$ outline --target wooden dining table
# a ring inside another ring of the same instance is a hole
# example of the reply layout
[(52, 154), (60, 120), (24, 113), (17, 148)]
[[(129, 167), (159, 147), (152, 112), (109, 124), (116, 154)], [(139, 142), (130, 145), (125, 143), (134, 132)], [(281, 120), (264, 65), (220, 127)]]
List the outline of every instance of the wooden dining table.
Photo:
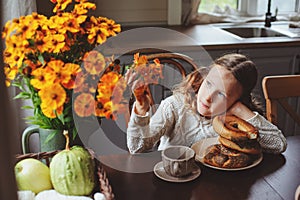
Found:
[(166, 200), (170, 199), (175, 200), (196, 200), (200, 199), (205, 200), (241, 200), (245, 199), (262, 200), (268, 199), (273, 200), (281, 199), (288, 200), (294, 200), (295, 192), (300, 183), (300, 136), (287, 136), (288, 147), (284, 153), (277, 155), (264, 153), (262, 161), (255, 167), (243, 170), (233, 171), (225, 171), (208, 167), (199, 162), (197, 164), (201, 170), (200, 176), (193, 180), (188, 182), (171, 182), (163, 180), (156, 176), (153, 169), (156, 164), (161, 161), (161, 151), (132, 155), (128, 153), (114, 155), (102, 155), (98, 157), (104, 168), (116, 199), (125, 200)]

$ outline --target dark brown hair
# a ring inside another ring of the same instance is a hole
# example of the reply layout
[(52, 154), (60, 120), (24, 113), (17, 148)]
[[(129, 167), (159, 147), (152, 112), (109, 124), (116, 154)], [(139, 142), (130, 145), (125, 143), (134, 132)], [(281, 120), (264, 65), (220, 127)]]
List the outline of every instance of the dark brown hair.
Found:
[(240, 83), (243, 89), (243, 92), (239, 100), (245, 105), (252, 111), (256, 111), (263, 115), (264, 114), (261, 106), (259, 102), (252, 96), (252, 91), (256, 84), (258, 77), (258, 73), (255, 64), (244, 55), (240, 54), (233, 54), (227, 54), (215, 60), (213, 64), (208, 68), (204, 68), (202, 67), (196, 70), (191, 73), (179, 84), (174, 88), (173, 92), (174, 94), (177, 92), (184, 94), (186, 103), (192, 105), (192, 109), (196, 109), (196, 99), (195, 97), (202, 83), (204, 78), (208, 72), (209, 68), (213, 67), (217, 65), (224, 67), (231, 72), (234, 76)]

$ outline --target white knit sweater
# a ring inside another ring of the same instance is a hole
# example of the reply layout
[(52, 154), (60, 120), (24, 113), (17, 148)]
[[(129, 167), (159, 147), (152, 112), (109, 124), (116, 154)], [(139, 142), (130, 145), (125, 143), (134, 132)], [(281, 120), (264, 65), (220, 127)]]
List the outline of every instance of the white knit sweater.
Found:
[[(176, 94), (169, 97), (162, 101), (154, 115), (151, 117), (151, 110), (144, 116), (136, 115), (133, 109), (128, 126), (127, 133), (127, 143), (130, 153), (136, 153), (150, 151), (156, 148), (158, 141), (160, 141), (158, 148), (158, 150), (162, 150), (171, 145), (182, 145), (189, 146), (201, 139), (211, 137), (217, 137), (218, 135), (214, 130), (212, 126), (212, 119), (207, 119), (192, 111), (189, 107), (184, 104), (184, 96), (180, 94)], [(259, 136), (258, 140), (264, 152), (275, 153), (280, 153), (284, 152), (287, 146), (286, 139), (278, 128), (256, 112), (254, 112), (256, 115), (247, 121), (259, 129)]]

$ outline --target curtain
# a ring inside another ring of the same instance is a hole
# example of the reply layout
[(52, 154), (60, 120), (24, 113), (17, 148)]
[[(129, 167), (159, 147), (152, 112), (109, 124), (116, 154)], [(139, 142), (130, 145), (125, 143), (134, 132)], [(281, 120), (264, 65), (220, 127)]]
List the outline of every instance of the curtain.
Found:
[(218, 7), (216, 7), (213, 13), (198, 13), (198, 9), (201, 2), (201, 0), (182, 0), (182, 24), (184, 25), (197, 24), (206, 24), (224, 22), (246, 22), (244, 21), (248, 19), (241, 19), (241, 17), (236, 15), (236, 10), (232, 8), (228, 7), (224, 9), (226, 11), (218, 10), (217, 11)]
[(32, 12), (36, 11), (36, 0), (3, 0), (2, 2), (1, 0), (2, 8), (1, 12), (2, 18), (2, 20), (5, 24), (5, 22), (14, 18), (17, 18), (23, 15), (31, 14)]
[(189, 23), (197, 16), (198, 12), (198, 8), (201, 2), (201, 0), (182, 0), (182, 23), (185, 25), (191, 24)]
[[(11, 20), (15, 18), (19, 18), (21, 16), (31, 14), (32, 12), (36, 12), (37, 8), (36, 7), (36, 0), (2, 0), (1, 3), (1, 19), (2, 17), (1, 26), (1, 30), (5, 23), (9, 20)], [(9, 100), (13, 108), (15, 108), (15, 115), (17, 118), (14, 125), (15, 126), (15, 130), (20, 134), (24, 129), (27, 125), (25, 122), (24, 117), (33, 114), (21, 109), (22, 105), (28, 105), (32, 103), (29, 101), (13, 100), (14, 95), (15, 97), (16, 92), (16, 88), (12, 87), (8, 87), (9, 96)]]

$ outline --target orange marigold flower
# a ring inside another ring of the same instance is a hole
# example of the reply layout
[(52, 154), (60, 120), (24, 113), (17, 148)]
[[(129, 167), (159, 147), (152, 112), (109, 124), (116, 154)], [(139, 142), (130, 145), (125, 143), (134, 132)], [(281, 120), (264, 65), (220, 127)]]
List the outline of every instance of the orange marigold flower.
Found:
[(75, 80), (78, 72), (82, 71), (81, 70), (80, 66), (78, 64), (70, 63), (66, 63), (63, 68), (63, 74), (67, 74), (69, 77), (70, 78), (63, 79), (61, 82), (61, 83), (65, 88), (69, 89), (73, 89), (75, 84)]
[(86, 87), (85, 81), (87, 76), (88, 75), (82, 72), (84, 71), (79, 71), (81, 72), (78, 72), (76, 77), (74, 81), (74, 93), (82, 92), (86, 92), (89, 90), (84, 91), (84, 90)]
[(94, 3), (86, 2), (82, 2), (84, 3), (76, 4), (74, 7), (74, 11), (73, 11), (75, 14), (82, 15), (87, 13), (89, 9), (95, 10), (96, 9), (96, 5)]
[(68, 31), (72, 33), (76, 33), (80, 31), (81, 27), (80, 29), (80, 25), (75, 17), (71, 18), (71, 16), (64, 24), (65, 27), (64, 28)]
[(18, 68), (17, 66), (11, 67), (10, 67), (6, 65), (4, 68), (4, 72), (6, 76), (6, 85), (9, 86), (10, 86), (10, 81), (15, 79), (16, 76), (18, 72)]
[(50, 84), (50, 85), (54, 83), (56, 77), (54, 72), (51, 69), (47, 68), (38, 68), (32, 71), (32, 76), (33, 74), (34, 78), (30, 80), (30, 84), (34, 87), (38, 89), (41, 89), (45, 87)]
[(65, 63), (63, 61), (59, 60), (51, 60), (47, 65), (48, 67), (54, 71), (55, 77), (55, 83), (68, 83), (71, 78), (71, 75), (72, 71), (65, 70), (64, 67)]
[(56, 12), (65, 10), (67, 6), (71, 3), (72, 3), (72, 0), (51, 0), (51, 2), (56, 3), (56, 5), (53, 9), (53, 12), (56, 13)]
[(118, 33), (121, 32), (121, 26), (120, 24), (116, 24), (114, 20), (108, 20), (107, 24), (107, 28), (109, 35), (114, 36)]
[(96, 32), (96, 41), (99, 45), (100, 44), (104, 43), (109, 35), (109, 34), (106, 28), (99, 28)]
[(54, 110), (58, 109), (60, 107), (65, 103), (66, 99), (66, 92), (63, 87), (59, 84), (51, 84), (53, 85), (48, 85), (42, 88), (38, 93), (40, 97), (42, 102), (44, 105), (49, 107), (49, 109)]
[(47, 46), (48, 46), (49, 52), (58, 53), (64, 48), (65, 44), (65, 36), (63, 34), (59, 34), (51, 35), (50, 34), (44, 38), (44, 40)]
[(45, 52), (47, 51), (49, 47), (48, 48), (47, 44), (50, 39), (51, 38), (45, 38), (45, 36), (43, 32), (39, 31), (36, 32), (35, 44), (36, 48), (41, 52)]
[(27, 75), (31, 75), (32, 71), (42, 66), (41, 62), (39, 61), (34, 62), (30, 60), (25, 60), (24, 63), (25, 66), (30, 68), (31, 72)]
[(112, 111), (112, 102), (110, 101), (107, 102), (103, 104), (101, 103), (96, 104), (95, 111), (96, 109), (96, 116), (100, 117), (104, 117), (108, 119), (112, 119), (114, 120), (116, 119), (113, 114)]
[(97, 89), (98, 94), (97, 96), (97, 100), (102, 103), (104, 104), (105, 103), (108, 101), (110, 101), (113, 89), (112, 87), (105, 83), (99, 83)]
[(90, 19), (90, 27), (87, 27), (88, 38), (88, 42), (91, 44), (93, 44), (96, 40), (96, 43), (101, 44), (106, 41), (107, 37), (111, 34), (109, 34), (107, 28), (105, 26), (101, 26), (101, 23), (98, 22), (97, 18), (96, 18), (93, 16), (91, 16)]
[(161, 64), (160, 65), (160, 60), (157, 58), (156, 58), (153, 60), (156, 65), (160, 66)]
[(145, 55), (141, 56), (139, 56), (139, 53), (135, 53), (137, 54), (134, 54), (134, 64), (138, 66), (139, 65), (147, 64), (148, 62), (147, 57)]
[(87, 93), (83, 93), (76, 97), (76, 98), (74, 102), (74, 109), (77, 115), (81, 117), (86, 117), (91, 116), (94, 112), (94, 106), (95, 102), (93, 96), (91, 94)]
[(68, 14), (67, 16), (63, 15), (62, 16), (54, 15), (55, 16), (51, 16), (49, 20), (48, 26), (49, 28), (57, 31), (57, 33), (61, 34), (65, 34), (67, 30), (64, 28), (64, 24), (68, 19)]
[[(80, 15), (77, 17), (76, 18), (78, 24), (81, 24), (86, 21), (87, 17), (86, 15)], [(84, 30), (83, 29), (83, 31), (84, 31)]]
[[(115, 72), (112, 71), (105, 74), (100, 78), (100, 82), (98, 85), (97, 90), (98, 94), (97, 96), (97, 100), (103, 104), (104, 104), (112, 99), (112, 95), (115, 87), (119, 80), (121, 76), (121, 75)], [(117, 93), (116, 94), (117, 96)]]
[(6, 48), (4, 52), (4, 61), (11, 66), (18, 65), (16, 66), (21, 67), (23, 61), (25, 57), (25, 54), (27, 50), (28, 46), (28, 42), (27, 40), (25, 41), (22, 39), (20, 35), (12, 35), (11, 37), (7, 39), (5, 44), (6, 46)]
[(100, 78), (100, 82), (105, 83), (109, 86), (113, 86), (114, 87), (119, 80), (121, 76), (121, 75), (113, 71), (112, 71), (110, 72), (109, 72), (105, 74)]
[(122, 101), (124, 100), (123, 94), (126, 89), (127, 84), (124, 78), (121, 78), (116, 84), (114, 88), (111, 96), (111, 101), (112, 99), (113, 104), (118, 104)]
[(89, 72), (92, 75), (97, 75), (101, 73), (104, 70), (105, 66), (105, 59), (103, 55), (100, 52), (96, 51), (90, 51), (84, 55), (83, 62), (84, 67), (88, 73)]
[(162, 65), (154, 64), (150, 64), (149, 67), (148, 67), (146, 72), (144, 72), (145, 74), (144, 79), (145, 83), (152, 84), (158, 84), (160, 78), (163, 78), (162, 71)]
[(41, 105), (41, 109), (45, 116), (49, 118), (55, 118), (63, 113), (63, 106), (58, 107), (57, 109), (53, 109), (44, 103), (42, 101)]

